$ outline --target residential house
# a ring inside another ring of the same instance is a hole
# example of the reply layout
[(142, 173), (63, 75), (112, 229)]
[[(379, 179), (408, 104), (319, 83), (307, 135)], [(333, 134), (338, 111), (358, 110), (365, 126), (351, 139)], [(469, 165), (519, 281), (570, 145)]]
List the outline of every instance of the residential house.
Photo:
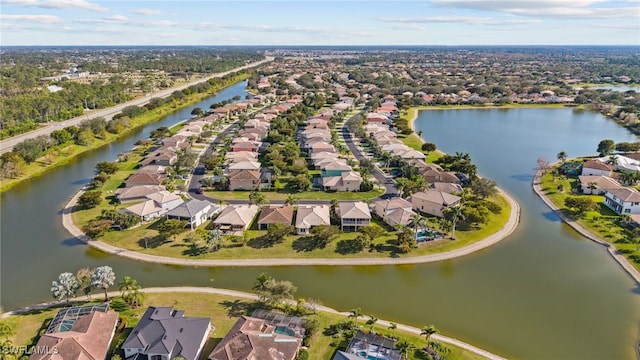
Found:
[(210, 360), (295, 360), (302, 343), (302, 339), (290, 335), (282, 334), (276, 326), (270, 325), (264, 320), (247, 316), (241, 316), (221, 341), (217, 345), (207, 358)]
[(125, 187), (130, 187), (142, 185), (161, 185), (166, 177), (164, 175), (151, 173), (140, 173), (136, 172), (130, 176), (125, 181)]
[(143, 166), (151, 164), (166, 166), (172, 166), (177, 160), (178, 154), (177, 156), (178, 149), (174, 147), (170, 146), (163, 146), (156, 149), (147, 155), (145, 157), (140, 163)]
[(149, 165), (143, 166), (136, 170), (137, 173), (149, 173), (162, 174), (166, 174), (166, 166), (160, 165), (153, 165)]
[(606, 176), (584, 176), (580, 175), (582, 176), (578, 176), (583, 194), (591, 194), (600, 195), (604, 194), (607, 190), (619, 189), (623, 187), (618, 181), (610, 177)]
[(431, 183), (431, 189), (447, 193), (454, 194), (462, 193), (463, 189), (461, 185), (456, 183), (438, 182), (433, 182), (435, 183)]
[(197, 360), (213, 328), (210, 322), (210, 318), (198, 317), (186, 317), (183, 310), (175, 310), (171, 307), (158, 307), (150, 306), (145, 312), (135, 327), (121, 346), (126, 359), (144, 360), (170, 360), (181, 357), (187, 360)]
[(321, 176), (324, 177), (339, 176), (343, 173), (352, 171), (352, 167), (347, 164), (346, 160), (338, 159), (329, 159), (328, 161), (320, 164), (321, 172)]
[(374, 211), (384, 222), (393, 227), (397, 225), (405, 226), (411, 223), (412, 219), (416, 214), (412, 209), (412, 203), (400, 197), (397, 197), (392, 199), (380, 200), (374, 202)]
[(366, 123), (369, 124), (383, 124), (387, 123), (388, 119), (386, 116), (376, 113), (371, 113), (367, 115), (366, 119)]
[(256, 205), (228, 205), (218, 216), (213, 222), (216, 227), (225, 232), (243, 231), (249, 228), (260, 208)]
[(121, 203), (131, 202), (135, 201), (146, 200), (146, 196), (150, 194), (155, 193), (166, 189), (163, 185), (138, 185), (130, 187), (121, 188), (115, 189), (115, 196), (117, 200)]
[(586, 176), (611, 176), (614, 168), (612, 165), (598, 160), (588, 160), (583, 164), (582, 169), (581, 175)]
[(305, 205), (299, 204), (298, 206), (295, 223), (296, 231), (298, 235), (305, 235), (309, 234), (312, 227), (322, 225), (330, 225), (330, 209), (328, 205)]
[(106, 358), (109, 347), (113, 339), (118, 321), (118, 313), (113, 311), (91, 311), (78, 317), (67, 318), (61, 319), (61, 312), (82, 314), (85, 312), (80, 309), (88, 307), (73, 307), (60, 310), (52, 324), (63, 323), (66, 328), (59, 326), (53, 329), (47, 329), (46, 333), (40, 336), (35, 348), (39, 350), (31, 353), (29, 360), (47, 360), (72, 359), (101, 360)]
[(278, 223), (279, 224), (291, 225), (293, 218), (293, 210), (294, 210), (292, 205), (272, 205), (263, 207), (258, 218), (257, 222), (259, 230), (266, 230), (269, 226), (269, 225)]
[(221, 210), (220, 207), (213, 204), (207, 200), (192, 199), (179, 205), (166, 213), (167, 219), (174, 219), (187, 221), (191, 229), (197, 228), (199, 226), (207, 220), (213, 215)]
[(443, 192), (434, 190), (426, 190), (428, 191), (414, 193), (409, 199), (414, 209), (424, 213), (439, 217), (443, 217), (443, 213), (446, 209), (460, 205), (461, 198), (458, 196)]
[(396, 340), (391, 339), (371, 333), (366, 333), (358, 330), (351, 340), (345, 351), (338, 350), (335, 354), (332, 360), (356, 360), (373, 359), (396, 360), (400, 360), (404, 359), (401, 353), (396, 348), (395, 344)]
[(258, 152), (260, 145), (258, 142), (243, 141), (241, 142), (233, 143), (231, 148), (233, 152), (245, 151), (254, 152)]
[(621, 188), (619, 189), (615, 189), (607, 190), (604, 195), (604, 204), (610, 208), (615, 212), (619, 214), (640, 214), (640, 192), (633, 188)]
[(341, 231), (357, 231), (359, 227), (370, 225), (371, 215), (369, 208), (366, 203), (359, 201), (352, 201), (348, 202), (339, 202), (336, 212), (341, 220)]
[(327, 142), (323, 141), (319, 142), (317, 142), (309, 146), (309, 151), (311, 154), (319, 152), (336, 152), (336, 150), (334, 146)]
[(145, 221), (158, 217), (179, 206), (183, 201), (179, 195), (163, 190), (158, 192), (152, 193), (145, 196), (146, 201), (132, 205), (122, 210), (124, 211), (139, 216)]
[(261, 176), (260, 171), (254, 170), (236, 170), (229, 172), (228, 177), (229, 186), (229, 190), (251, 190), (256, 189), (260, 186)]
[(247, 161), (242, 161), (234, 162), (230, 163), (227, 167), (227, 171), (230, 172), (240, 170), (260, 170), (261, 166), (260, 162), (251, 160)]
[(325, 191), (352, 192), (361, 190), (360, 189), (363, 179), (359, 173), (352, 171), (342, 172), (339, 176), (322, 177), (322, 185)]

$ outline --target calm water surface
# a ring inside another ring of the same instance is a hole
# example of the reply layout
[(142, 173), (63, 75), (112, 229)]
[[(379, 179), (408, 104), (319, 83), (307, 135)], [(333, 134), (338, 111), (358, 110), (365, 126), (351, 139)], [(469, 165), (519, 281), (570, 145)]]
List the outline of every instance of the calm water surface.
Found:
[[(137, 139), (147, 137), (149, 131), (162, 125), (157, 123), (125, 141), (83, 156), (75, 163), (33, 180), (2, 195), (1, 211), (2, 259), (2, 306), (10, 308), (50, 299), (49, 284), (62, 271), (73, 271), (82, 266), (111, 265), (119, 275), (131, 275), (145, 286), (206, 285), (248, 290), (259, 273), (266, 272), (275, 277), (293, 281), (299, 288), (298, 296), (320, 298), (324, 304), (343, 310), (361, 306), (366, 314), (418, 326), (434, 323), (442, 332), (508, 357), (535, 359), (631, 359), (640, 321), (640, 290), (626, 274), (595, 244), (580, 237), (560, 222), (531, 191), (530, 180), (539, 155), (552, 159), (563, 149), (571, 156), (593, 153), (600, 139), (609, 138), (619, 141), (635, 141), (635, 137), (597, 114), (566, 109), (512, 109), (508, 110), (458, 110), (422, 112), (415, 125), (427, 139), (446, 152), (468, 151), (483, 175), (495, 180), (521, 203), (523, 222), (512, 236), (495, 246), (464, 258), (434, 264), (403, 266), (339, 267), (192, 268), (144, 264), (98, 253), (73, 240), (61, 226), (60, 216), (54, 216), (79, 187), (90, 180), (96, 162), (113, 160), (118, 153), (128, 150)], [(206, 108), (210, 103), (245, 93), (239, 84), (198, 106)], [(188, 116), (190, 108), (163, 123), (168, 125)]]

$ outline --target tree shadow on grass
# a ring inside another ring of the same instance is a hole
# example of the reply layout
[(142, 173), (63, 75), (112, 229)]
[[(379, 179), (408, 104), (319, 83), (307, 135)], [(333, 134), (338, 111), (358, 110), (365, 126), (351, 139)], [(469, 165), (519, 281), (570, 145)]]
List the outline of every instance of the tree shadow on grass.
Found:
[(232, 318), (239, 317), (243, 315), (251, 315), (255, 310), (260, 308), (260, 304), (254, 301), (250, 301), (235, 299), (237, 300), (225, 300), (219, 303), (221, 305), (227, 310), (227, 315)]
[(316, 249), (321, 248), (317, 242), (314, 236), (303, 236), (305, 237), (300, 237), (294, 240), (292, 244), (292, 248), (297, 252), (307, 252), (312, 251)]
[(170, 240), (160, 235), (155, 235), (157, 236), (149, 237), (144, 237), (139, 240), (138, 241), (138, 245), (143, 248), (156, 248), (166, 243), (170, 242)]
[(364, 248), (363, 247), (358, 241), (354, 240), (341, 240), (336, 244), (336, 248), (335, 252), (336, 252), (342, 255), (353, 254), (361, 252)]
[(182, 252), (183, 255), (195, 257), (195, 256), (199, 256), (207, 253), (208, 249), (205, 247), (192, 244), (190, 244)]
[(250, 239), (247, 243), (248, 246), (257, 249), (268, 248), (273, 246), (273, 245), (268, 239), (266, 236), (261, 236)]

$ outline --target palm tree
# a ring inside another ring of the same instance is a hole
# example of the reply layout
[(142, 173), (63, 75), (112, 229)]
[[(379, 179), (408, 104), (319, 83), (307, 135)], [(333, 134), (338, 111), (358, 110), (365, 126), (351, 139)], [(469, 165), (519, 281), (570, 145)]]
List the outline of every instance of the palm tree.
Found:
[(349, 318), (353, 318), (354, 319), (353, 324), (354, 327), (357, 323), (358, 318), (364, 316), (360, 307), (356, 307), (358, 308), (351, 309), (350, 312)]
[(445, 218), (451, 222), (452, 233), (451, 234), (451, 239), (455, 239), (455, 231), (457, 223), (465, 219), (462, 206), (455, 206), (445, 210), (444, 214), (443, 214)]
[(122, 293), (122, 297), (125, 298), (125, 295), (136, 287), (138, 286), (137, 281), (129, 276), (124, 276), (123, 280), (118, 283), (119, 287), (119, 289)]
[(565, 163), (567, 158), (568, 158), (568, 154), (564, 151), (562, 151), (557, 154), (557, 159), (562, 162), (560, 163)]
[(285, 200), (285, 205), (292, 205), (294, 206), (298, 204), (299, 199), (296, 195), (292, 194), (288, 194)]
[(387, 152), (382, 152), (382, 153), (380, 156), (380, 160), (383, 162), (385, 170), (387, 170), (389, 166), (389, 164), (391, 160), (391, 155)]
[(418, 230), (420, 229), (424, 229), (426, 226), (427, 221), (424, 217), (419, 214), (414, 214), (416, 215), (413, 215), (411, 220), (413, 225), (413, 230), (417, 238)]
[(393, 322), (390, 322), (388, 327), (392, 332), (392, 338), (396, 339), (395, 338), (395, 332), (397, 328), (397, 324)]
[(594, 194), (594, 190), (598, 189), (597, 188), (597, 182), (596, 182), (593, 181), (588, 183), (588, 188), (590, 189), (590, 193), (593, 194)]
[(406, 340), (402, 340), (395, 343), (395, 347), (402, 356), (402, 359), (408, 359), (408, 355), (410, 351), (415, 349), (415, 344), (411, 343)]
[(397, 185), (395, 185), (398, 190), (398, 196), (401, 197), (402, 197), (404, 189), (405, 189), (407, 185), (409, 180), (405, 178), (398, 178), (395, 180), (396, 184)]
[(255, 191), (254, 191), (250, 193), (249, 198), (251, 204), (255, 204), (256, 205), (261, 206), (267, 203), (268, 203), (268, 201), (263, 193)]
[(421, 330), (421, 331), (420, 335), (424, 335), (428, 346), (430, 345), (430, 339), (432, 335), (439, 333), (439, 331), (432, 325), (428, 325), (430, 326), (424, 326)]
[(58, 300), (65, 299), (67, 304), (69, 303), (69, 299), (75, 296), (75, 294), (79, 286), (76, 276), (70, 272), (60, 273), (58, 280), (52, 282), (51, 291), (53, 296)]
[(372, 315), (370, 315), (368, 321), (367, 319), (366, 324), (370, 326), (370, 330), (369, 328), (370, 333), (373, 333), (374, 328), (375, 324), (378, 320), (379, 319)]

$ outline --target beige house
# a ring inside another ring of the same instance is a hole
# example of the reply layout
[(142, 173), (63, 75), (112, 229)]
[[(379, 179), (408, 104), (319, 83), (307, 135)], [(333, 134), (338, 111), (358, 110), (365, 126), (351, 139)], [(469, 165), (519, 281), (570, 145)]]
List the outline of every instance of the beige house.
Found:
[(369, 208), (366, 203), (359, 201), (353, 201), (349, 202), (340, 202), (336, 210), (337, 215), (341, 218), (341, 230), (346, 232), (353, 231), (357, 231), (359, 227), (367, 226), (370, 225), (371, 215)]
[(612, 178), (608, 176), (582, 176), (578, 176), (580, 183), (582, 192), (585, 194), (591, 194), (600, 195), (604, 194), (607, 190), (619, 189), (623, 187), (619, 182)]
[(213, 222), (214, 225), (219, 229), (225, 232), (243, 231), (249, 228), (260, 208), (256, 205), (230, 205), (225, 208)]
[(460, 205), (461, 198), (458, 196), (443, 192), (434, 190), (427, 190), (429, 191), (420, 192), (413, 194), (409, 199), (414, 209), (424, 213), (439, 217), (443, 217), (443, 210)]
[(325, 225), (330, 225), (330, 209), (328, 205), (300, 205), (299, 203), (298, 207), (295, 224), (297, 235), (306, 235), (310, 233), (310, 229), (314, 226)]
[(270, 325), (264, 320), (242, 315), (213, 350), (207, 358), (210, 360), (294, 360), (297, 356), (302, 343), (302, 339), (292, 336), (282, 334), (281, 331), (276, 331), (276, 326)]
[(260, 230), (266, 230), (269, 226), (269, 225), (278, 223), (280, 224), (291, 225), (293, 218), (293, 210), (294, 210), (292, 205), (272, 205), (268, 206), (265, 206), (261, 211), (257, 221), (259, 231)]
[(138, 216), (142, 218), (142, 220), (147, 221), (154, 218), (159, 217), (183, 203), (182, 198), (178, 195), (162, 190), (145, 196), (146, 201), (132, 205), (124, 209), (124, 211)]
[(349, 172), (344, 172), (338, 176), (324, 177), (322, 179), (322, 185), (325, 191), (352, 192), (361, 190), (360, 189), (363, 179), (359, 173), (352, 171), (347, 171)]
[(412, 204), (403, 198), (397, 197), (397, 198), (375, 201), (374, 206), (374, 212), (388, 224), (393, 227), (397, 225), (405, 226), (411, 223), (412, 219), (416, 214), (412, 209)]
[(228, 176), (229, 186), (229, 190), (252, 190), (258, 188), (260, 184), (261, 176), (260, 171), (256, 170), (236, 170), (230, 172)]
[[(93, 311), (78, 318), (72, 324), (71, 328), (63, 330), (59, 329), (43, 334), (34, 348), (42, 351), (34, 351), (29, 358), (29, 360), (48, 360), (71, 359), (105, 359), (111, 342), (113, 338), (118, 320), (118, 313), (113, 311), (104, 312), (100, 311)], [(68, 309), (64, 309), (60, 311), (65, 311)]]
[(155, 193), (159, 191), (165, 190), (165, 187), (161, 185), (137, 185), (137, 186), (121, 188), (116, 189), (115, 192), (116, 199), (121, 203), (131, 202), (135, 201), (146, 200), (147, 195)]

